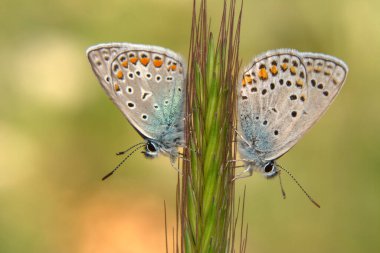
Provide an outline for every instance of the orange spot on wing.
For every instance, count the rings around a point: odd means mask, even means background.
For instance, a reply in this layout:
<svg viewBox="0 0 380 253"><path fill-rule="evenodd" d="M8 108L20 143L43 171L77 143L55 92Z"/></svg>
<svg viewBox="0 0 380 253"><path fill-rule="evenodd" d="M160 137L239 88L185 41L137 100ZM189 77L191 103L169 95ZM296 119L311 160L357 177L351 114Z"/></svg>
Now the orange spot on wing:
<svg viewBox="0 0 380 253"><path fill-rule="evenodd" d="M252 80L253 80L250 75L246 75L244 79L245 79L246 83L252 84Z"/></svg>
<svg viewBox="0 0 380 253"><path fill-rule="evenodd" d="M274 64L270 69L270 72L274 75L276 75L278 72L277 68Z"/></svg>
<svg viewBox="0 0 380 253"><path fill-rule="evenodd" d="M130 57L130 62L134 64L137 64L135 63L139 60L138 59L137 57L132 57L131 59Z"/></svg>
<svg viewBox="0 0 380 253"><path fill-rule="evenodd" d="M172 65L171 68L172 71L175 71L177 67L176 65Z"/></svg>
<svg viewBox="0 0 380 253"><path fill-rule="evenodd" d="M265 68L261 68L258 73L258 77L263 80L269 79L268 78L268 74Z"/></svg>
<svg viewBox="0 0 380 253"><path fill-rule="evenodd" d="M246 85L246 81L244 77L242 80L242 86L245 87Z"/></svg>
<svg viewBox="0 0 380 253"><path fill-rule="evenodd" d="M291 68L290 66L290 70L291 74L295 75L296 73L296 67L292 66Z"/></svg>
<svg viewBox="0 0 380 253"><path fill-rule="evenodd" d="M114 89L117 93L118 92L120 91L120 87L116 82L114 85Z"/></svg>
<svg viewBox="0 0 380 253"><path fill-rule="evenodd" d="M150 59L146 57L145 58L141 58L140 60L141 64L144 64L142 65L147 66L150 61Z"/></svg>
<svg viewBox="0 0 380 253"><path fill-rule="evenodd" d="M281 65L281 69L284 71L286 71L288 67L289 66L285 63Z"/></svg>
<svg viewBox="0 0 380 253"><path fill-rule="evenodd" d="M162 66L163 62L162 60L154 60L153 62L154 66L158 68Z"/></svg>
<svg viewBox="0 0 380 253"><path fill-rule="evenodd" d="M123 77L124 76L122 71L120 70L116 73L118 74L116 74L118 79L122 79Z"/></svg>
<svg viewBox="0 0 380 253"><path fill-rule="evenodd" d="M304 84L303 80L302 79L298 79L296 82L296 86L300 88L302 88Z"/></svg>
<svg viewBox="0 0 380 253"><path fill-rule="evenodd" d="M126 61L124 61L120 64L125 68L129 67L128 66L128 61L124 60Z"/></svg>

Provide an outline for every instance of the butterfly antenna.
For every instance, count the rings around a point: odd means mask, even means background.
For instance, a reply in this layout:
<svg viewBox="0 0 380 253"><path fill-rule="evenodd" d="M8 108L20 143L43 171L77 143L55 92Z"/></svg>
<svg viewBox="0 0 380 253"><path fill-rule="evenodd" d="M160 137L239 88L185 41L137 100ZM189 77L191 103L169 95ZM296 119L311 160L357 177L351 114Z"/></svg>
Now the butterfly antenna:
<svg viewBox="0 0 380 253"><path fill-rule="evenodd" d="M276 165L282 170L286 172L294 181L300 188L313 204L317 206L319 209L320 207L320 206L306 191L300 184L292 174L287 170L280 165L278 164Z"/></svg>
<svg viewBox="0 0 380 253"><path fill-rule="evenodd" d="M145 142L140 142L142 143L138 143L130 147L126 150L122 151L116 153L116 155L122 155L126 153L130 150L137 146L144 144L145 146Z"/></svg>
<svg viewBox="0 0 380 253"><path fill-rule="evenodd" d="M280 173L278 173L280 185L281 191L283 198L284 199L286 199L286 195L282 182L281 175L281 171L278 172Z"/></svg>
<svg viewBox="0 0 380 253"><path fill-rule="evenodd" d="M139 146L130 153L129 152L128 156L123 159L114 169L102 178L102 181L106 180L109 177L125 162L128 158L138 150L142 148L143 147L145 146Z"/></svg>

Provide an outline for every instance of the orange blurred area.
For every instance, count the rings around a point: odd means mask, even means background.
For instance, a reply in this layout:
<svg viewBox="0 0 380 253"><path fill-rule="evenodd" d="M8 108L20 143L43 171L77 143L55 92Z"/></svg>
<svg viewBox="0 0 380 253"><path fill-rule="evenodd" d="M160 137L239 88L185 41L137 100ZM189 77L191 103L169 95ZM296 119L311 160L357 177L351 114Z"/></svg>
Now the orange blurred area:
<svg viewBox="0 0 380 253"><path fill-rule="evenodd" d="M110 198L108 194L103 196L97 196L83 203L74 222L78 225L77 248L76 252L92 253L113 252L165 252L165 235L163 213L163 205L158 196L149 196L139 199L132 196L127 197L119 195L120 196Z"/></svg>
<svg viewBox="0 0 380 253"><path fill-rule="evenodd" d="M86 48L97 43L116 41L156 45L169 48L187 58L190 32L192 1L154 0L129 1L17 0L2 0L0 7L0 252L13 253L36 253L165 252L164 213L163 201L167 203L169 236L175 223L175 203L177 176L166 156L151 160L136 152L112 177L102 182L102 178L123 159L114 154L142 141L140 137L104 93L92 71L85 54ZM249 226L247 252L347 252L379 252L380 174L380 116L378 75L380 66L380 2L375 0L357 1L353 0L289 1L244 1L242 32L240 49L243 65L248 64L256 54L275 48L295 48L301 51L320 52L333 55L345 61L350 69L345 86L326 114L294 148L279 160L280 164L292 172L307 190L321 205L321 209L315 208L289 177L282 177L287 196L286 200L282 199L278 179L268 180L257 174L237 182L237 197L242 196L243 188L247 187L245 219ZM220 0L210 0L208 6L214 32L219 24L222 6Z"/></svg>

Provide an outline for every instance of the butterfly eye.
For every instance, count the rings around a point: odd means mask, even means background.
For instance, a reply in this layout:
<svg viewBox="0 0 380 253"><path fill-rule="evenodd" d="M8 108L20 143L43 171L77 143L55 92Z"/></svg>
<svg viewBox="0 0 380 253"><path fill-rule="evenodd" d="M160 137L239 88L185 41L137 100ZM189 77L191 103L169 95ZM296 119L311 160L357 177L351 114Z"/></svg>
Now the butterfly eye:
<svg viewBox="0 0 380 253"><path fill-rule="evenodd" d="M156 152L157 152L157 150L154 144L150 142L148 142L147 145L147 149L148 151L153 153Z"/></svg>
<svg viewBox="0 0 380 253"><path fill-rule="evenodd" d="M264 174L267 178L271 178L277 175L278 171L276 168L274 161L271 161L266 164L265 163L264 170Z"/></svg>
<svg viewBox="0 0 380 253"><path fill-rule="evenodd" d="M266 164L264 168L265 173L270 173L274 168L273 163L271 162L267 164Z"/></svg>

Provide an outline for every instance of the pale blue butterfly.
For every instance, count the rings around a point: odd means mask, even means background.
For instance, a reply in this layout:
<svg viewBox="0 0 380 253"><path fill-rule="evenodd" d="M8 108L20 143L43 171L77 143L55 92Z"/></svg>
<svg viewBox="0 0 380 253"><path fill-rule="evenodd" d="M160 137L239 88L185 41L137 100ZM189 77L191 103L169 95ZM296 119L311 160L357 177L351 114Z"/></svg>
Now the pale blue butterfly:
<svg viewBox="0 0 380 253"><path fill-rule="evenodd" d="M177 148L184 145L184 124L185 86L185 67L182 58L177 54L167 49L155 46L138 45L127 43L111 43L107 44L101 44L91 47L86 51L93 70L107 94L145 141L130 148L134 148L127 158L137 150L145 146L145 156L150 157L156 157L160 152L169 156L173 164L178 155ZM104 179L113 173L121 164L120 164L110 173Z"/></svg>
<svg viewBox="0 0 380 253"><path fill-rule="evenodd" d="M238 86L239 91L238 104L238 132L240 136L239 149L241 157L245 164L245 171L241 174L252 175L253 171L259 171L267 177L272 177L278 174L279 168L275 161L295 145L298 141L320 118L332 102L344 84L348 71L347 65L342 61L334 57L322 54L312 53L304 53L289 49L279 49L264 53L254 59L252 63L243 71L242 84Z"/></svg>

